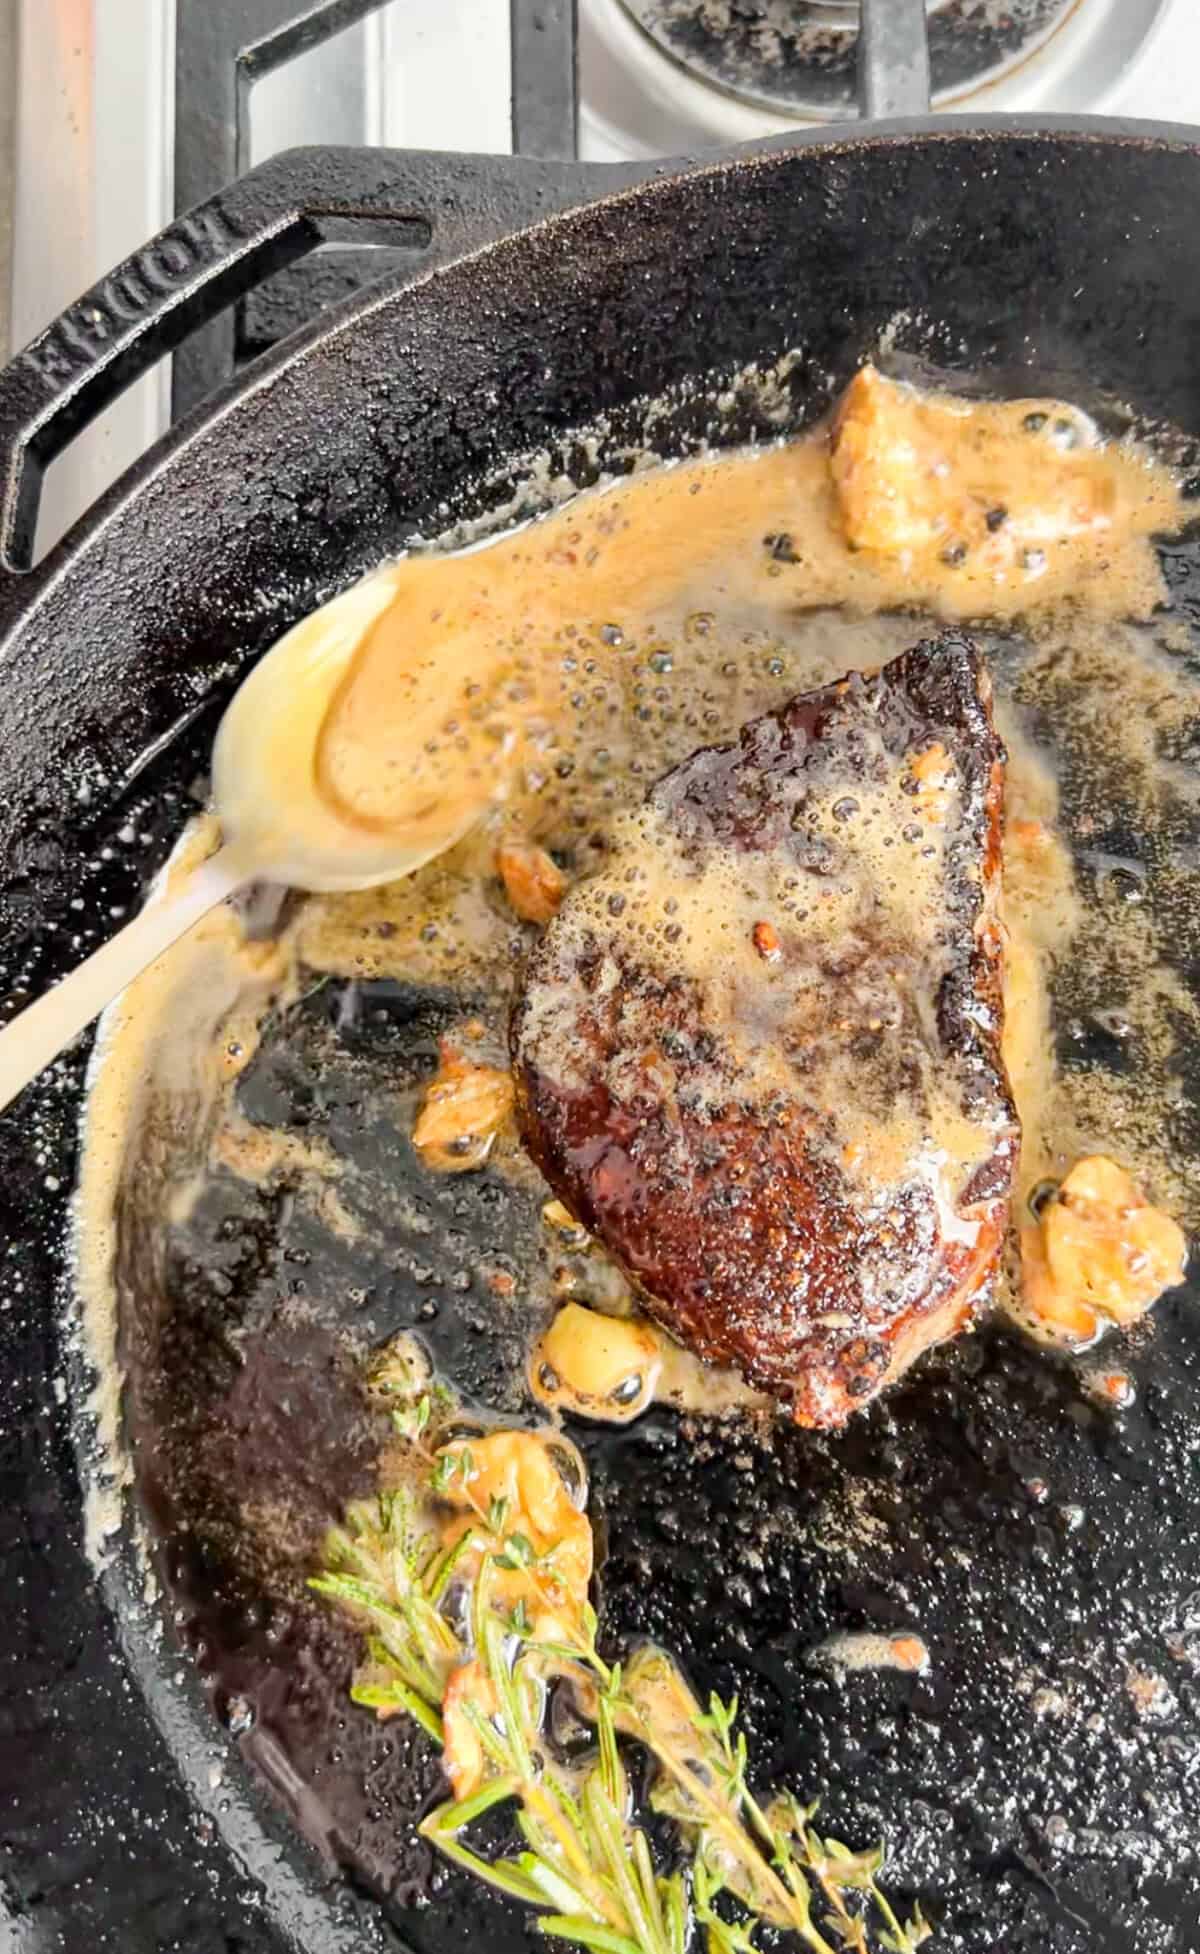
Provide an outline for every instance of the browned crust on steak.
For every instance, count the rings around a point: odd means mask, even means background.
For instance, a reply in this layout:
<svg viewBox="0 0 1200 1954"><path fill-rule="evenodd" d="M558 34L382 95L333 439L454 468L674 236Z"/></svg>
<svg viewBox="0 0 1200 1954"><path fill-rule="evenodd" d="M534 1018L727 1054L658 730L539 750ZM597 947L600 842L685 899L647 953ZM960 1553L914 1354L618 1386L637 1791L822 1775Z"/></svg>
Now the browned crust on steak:
<svg viewBox="0 0 1200 1954"><path fill-rule="evenodd" d="M971 641L954 632L918 645L875 674L854 674L746 726L735 745L701 750L657 783L602 874L573 891L533 954L511 1028L519 1117L529 1151L566 1205L604 1243L642 1290L648 1309L684 1343L786 1399L800 1423L835 1426L968 1317L1001 1252L1016 1146L1017 1124L1001 1061L1001 944L997 915L1004 753L990 716L990 682ZM763 902L774 905L766 933L749 921Z"/></svg>

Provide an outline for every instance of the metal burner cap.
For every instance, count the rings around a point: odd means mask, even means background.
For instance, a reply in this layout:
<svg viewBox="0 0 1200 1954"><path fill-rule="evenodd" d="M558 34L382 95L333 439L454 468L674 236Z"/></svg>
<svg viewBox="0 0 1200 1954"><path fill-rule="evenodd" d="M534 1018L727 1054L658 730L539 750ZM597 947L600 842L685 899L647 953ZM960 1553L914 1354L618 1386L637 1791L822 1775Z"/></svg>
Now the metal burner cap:
<svg viewBox="0 0 1200 1954"><path fill-rule="evenodd" d="M656 45L695 78L749 103L800 116L841 117L854 103L859 0L621 0L626 10ZM1043 44L1082 0L927 0L934 101L950 99L1000 78Z"/></svg>

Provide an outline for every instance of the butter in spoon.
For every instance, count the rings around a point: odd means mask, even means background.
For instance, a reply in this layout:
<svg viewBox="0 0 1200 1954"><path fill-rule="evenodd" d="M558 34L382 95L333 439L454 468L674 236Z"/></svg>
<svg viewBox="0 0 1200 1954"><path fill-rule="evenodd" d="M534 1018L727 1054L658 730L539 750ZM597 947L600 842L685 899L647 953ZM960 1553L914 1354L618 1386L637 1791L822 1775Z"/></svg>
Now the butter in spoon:
<svg viewBox="0 0 1200 1954"><path fill-rule="evenodd" d="M394 657L396 696L405 709L388 723L386 751L358 755L359 774L383 771L391 786L364 814L355 807L352 744L337 729L353 721L353 678L358 659L370 653L375 632L404 627L404 581L415 565L404 563L377 570L297 624L263 658L239 688L218 728L212 763L213 804L221 826L222 847L170 893L156 892L133 921L0 1032L0 1111L134 979L215 905L251 883L265 882L319 892L363 889L408 875L461 840L503 790L514 733L487 708L494 689L471 676L481 648L467 627L446 633L417 632L411 656L376 642L374 658Z"/></svg>

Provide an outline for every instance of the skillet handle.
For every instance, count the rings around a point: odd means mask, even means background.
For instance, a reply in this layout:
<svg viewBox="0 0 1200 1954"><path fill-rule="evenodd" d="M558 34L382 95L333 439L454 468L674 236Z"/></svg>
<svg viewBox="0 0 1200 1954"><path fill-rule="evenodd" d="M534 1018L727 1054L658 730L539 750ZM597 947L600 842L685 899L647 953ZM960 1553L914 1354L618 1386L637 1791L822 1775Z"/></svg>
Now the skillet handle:
<svg viewBox="0 0 1200 1954"><path fill-rule="evenodd" d="M273 157L171 224L56 319L0 372L0 604L30 565L43 470L70 440L147 368L250 289L348 225L413 249L412 276L646 172L644 168L545 161L528 157L491 157L348 148L299 148Z"/></svg>
<svg viewBox="0 0 1200 1954"><path fill-rule="evenodd" d="M857 77L860 114L865 119L885 119L928 115L931 107L931 77L925 0L860 0L860 28Z"/></svg>

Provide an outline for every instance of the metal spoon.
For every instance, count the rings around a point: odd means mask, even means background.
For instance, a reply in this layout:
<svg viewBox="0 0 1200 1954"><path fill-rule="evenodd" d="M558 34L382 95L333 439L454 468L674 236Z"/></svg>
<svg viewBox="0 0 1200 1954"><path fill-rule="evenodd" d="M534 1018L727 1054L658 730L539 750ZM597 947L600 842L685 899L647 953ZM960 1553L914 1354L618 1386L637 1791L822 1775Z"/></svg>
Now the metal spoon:
<svg viewBox="0 0 1200 1954"><path fill-rule="evenodd" d="M336 822L318 792L315 755L326 712L364 637L392 600L398 575L394 566L368 577L303 620L276 644L244 681L222 718L213 750L213 799L224 837L221 849L169 894L153 896L133 921L0 1032L0 1111L124 989L215 905L252 882L263 881L318 892L360 889L395 880L419 868L462 838L489 803L486 794L465 806L461 795L448 795L444 826L436 808L425 811L417 833L359 831Z"/></svg>

